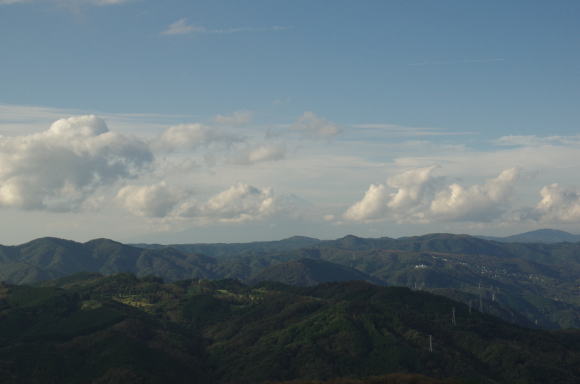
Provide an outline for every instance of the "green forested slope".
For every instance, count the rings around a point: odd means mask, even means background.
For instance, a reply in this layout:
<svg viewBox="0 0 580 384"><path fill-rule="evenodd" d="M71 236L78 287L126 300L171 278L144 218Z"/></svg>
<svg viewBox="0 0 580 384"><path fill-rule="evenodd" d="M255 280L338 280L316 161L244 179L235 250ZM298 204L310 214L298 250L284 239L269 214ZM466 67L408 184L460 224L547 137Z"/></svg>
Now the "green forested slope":
<svg viewBox="0 0 580 384"><path fill-rule="evenodd" d="M177 382L242 383L296 380L328 380L339 377L359 379L396 373L422 374L431 377L469 383L577 383L580 378L580 332L531 330L512 325L443 297L404 288L381 287L364 282L332 283L302 288L270 283L250 287L233 280L211 281L195 279L166 284L153 277L139 279L127 274L107 277L85 274L64 279L38 287L3 285L0 290L0 377L7 383L136 383ZM433 349L429 351L430 335Z"/></svg>
<svg viewBox="0 0 580 384"><path fill-rule="evenodd" d="M139 248L104 239L80 243L54 238L42 238L17 246L0 248L0 280L12 283L32 283L56 278L79 272L95 272L105 274L127 272L142 276L154 275L169 281L193 278L218 279L231 278L250 283L266 280L272 280L299 285L309 285L327 281L365 280L384 285L403 286L436 292L521 325L549 328L580 328L580 244L569 243L545 244L502 243L461 235L434 234L396 239L386 238L368 239L350 236L330 241L296 237L276 242L264 242L240 244L185 244L170 247L154 246ZM194 249L208 254L192 253Z"/></svg>

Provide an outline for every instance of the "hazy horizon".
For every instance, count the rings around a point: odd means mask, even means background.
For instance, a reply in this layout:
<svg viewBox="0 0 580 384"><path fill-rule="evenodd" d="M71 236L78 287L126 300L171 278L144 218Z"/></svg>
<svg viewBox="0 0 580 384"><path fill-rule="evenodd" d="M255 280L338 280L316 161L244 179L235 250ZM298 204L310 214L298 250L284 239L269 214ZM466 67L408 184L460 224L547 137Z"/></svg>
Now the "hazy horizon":
<svg viewBox="0 0 580 384"><path fill-rule="evenodd" d="M450 234L459 236L464 235L476 237L496 237L472 233L458 233L436 232L429 232L427 233L421 233L398 236L389 236L387 233L381 236L371 237L359 236L355 234L348 233L338 237L320 238L315 237L304 234L298 234L280 238L252 239L244 238L237 241L209 241L205 242L201 241L184 241L180 244L228 244L237 243L274 242L290 239L296 237L304 237L311 238L322 241L331 241L350 236L365 238L379 238L384 237L396 239L418 236ZM123 241L113 238L105 238L99 237L83 239L76 239L64 238L56 236L40 236L42 237L32 238L26 241L11 243L0 243L0 245L7 246L15 246L25 244L32 241L45 238L52 238L83 243L94 240L102 239L106 239L127 244L157 244L164 245L179 244L179 242L131 241ZM511 233L504 236L496 236L499 238L530 233L530 232L543 231L547 230L550 231L555 230L550 228L543 228L521 233ZM580 234L571 233L564 231L562 232L576 236L580 236Z"/></svg>

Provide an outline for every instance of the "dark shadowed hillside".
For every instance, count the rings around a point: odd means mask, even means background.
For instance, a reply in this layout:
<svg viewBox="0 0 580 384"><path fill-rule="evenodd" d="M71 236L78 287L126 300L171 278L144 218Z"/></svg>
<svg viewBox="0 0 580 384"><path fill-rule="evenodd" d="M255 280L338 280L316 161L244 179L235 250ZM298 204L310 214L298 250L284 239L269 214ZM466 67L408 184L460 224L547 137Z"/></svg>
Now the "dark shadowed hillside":
<svg viewBox="0 0 580 384"><path fill-rule="evenodd" d="M210 270L215 261L203 255L187 254L169 247L154 250L133 247L106 239L93 240L83 244L71 241L53 238L41 238L22 245L0 249L0 258L2 267L0 271L0 280L15 283L28 283L57 278L78 272L96 272L106 274L125 272L134 273L141 276L153 274L170 280L174 280L199 277L208 278L214 277Z"/></svg>
<svg viewBox="0 0 580 384"><path fill-rule="evenodd" d="M257 283L263 281L267 281L278 282L290 285L299 286L307 286L316 285L322 283L358 280L367 281L380 285L385 283L378 279L352 268L322 260L316 259L303 258L301 259L284 263L278 263L264 269L248 281L251 283Z"/></svg>
<svg viewBox="0 0 580 384"><path fill-rule="evenodd" d="M434 378L414 377L423 381L437 383L437 379L455 378L453 382L476 383L577 383L580 376L580 334L576 331L540 331L514 326L443 297L404 288L381 287L363 282L332 283L302 288L266 282L251 288L233 280L210 281L193 279L166 284L153 277L139 279L129 274L100 277L93 274L82 274L61 279L44 287L1 285L0 290L0 373L6 383L157 383L166 382L253 383L294 380L327 380L342 377L377 383L368 377L406 373L400 377L408 379L418 374Z"/></svg>

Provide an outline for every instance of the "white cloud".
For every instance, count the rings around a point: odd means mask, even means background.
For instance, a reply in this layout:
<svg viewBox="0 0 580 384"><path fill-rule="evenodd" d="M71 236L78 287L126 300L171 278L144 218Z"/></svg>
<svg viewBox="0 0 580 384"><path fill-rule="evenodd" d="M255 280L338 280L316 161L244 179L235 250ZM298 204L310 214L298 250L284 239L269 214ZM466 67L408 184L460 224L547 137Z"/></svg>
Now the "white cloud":
<svg viewBox="0 0 580 384"><path fill-rule="evenodd" d="M422 168L409 170L389 178L386 185L371 185L362 200L356 203L347 210L344 218L356 221L365 221L385 219L389 217L402 221L425 221L425 211L428 207L429 202L443 178L432 176L436 166Z"/></svg>
<svg viewBox="0 0 580 384"><path fill-rule="evenodd" d="M355 124L351 126L356 129L354 132L359 139L364 138L378 138L417 137L444 136L455 136L476 135L476 132L462 131L449 131L436 128L407 126L392 124L373 123L369 124Z"/></svg>
<svg viewBox="0 0 580 384"><path fill-rule="evenodd" d="M194 26L188 23L187 18L183 18L174 22L167 27L167 29L160 33L163 35L180 35L189 34L195 32L203 32L206 28Z"/></svg>
<svg viewBox="0 0 580 384"><path fill-rule="evenodd" d="M247 124L252 121L253 115L253 111L237 111L229 115L219 115L215 116L214 121L219 124L228 125L242 125Z"/></svg>
<svg viewBox="0 0 580 384"><path fill-rule="evenodd" d="M345 219L356 221L367 221L393 219L399 222L421 222L426 223L436 221L489 221L500 218L509 209L508 204L520 172L514 168L502 171L496 178L489 179L484 183L465 187L457 183L448 184L443 177L434 176L435 166L422 168L413 169L389 178L386 185L371 185L363 198L348 209L343 215Z"/></svg>
<svg viewBox="0 0 580 384"><path fill-rule="evenodd" d="M9 5L31 1L32 0L0 0L0 5Z"/></svg>
<svg viewBox="0 0 580 384"><path fill-rule="evenodd" d="M362 199L354 204L345 212L344 217L346 219L356 221L366 221L380 219L384 218L387 212L387 208L388 194L385 185L376 185L372 184L367 191Z"/></svg>
<svg viewBox="0 0 580 384"><path fill-rule="evenodd" d="M194 124L184 124L170 127L165 130L159 138L155 141L154 145L156 148L168 151L183 150L189 150L197 148L201 146L205 146L218 143L229 145L233 143L243 141L242 137L224 131L217 127L213 127L202 124L196 123Z"/></svg>
<svg viewBox="0 0 580 384"><path fill-rule="evenodd" d="M153 185L134 185L126 186L118 192L116 199L126 210L135 215L155 219L162 219L166 222L178 222L191 221L205 224L218 222L229 223L234 223L258 220L266 217L278 211L276 200L271 188L262 189L243 183L238 183L212 196L204 202L190 191L174 186L170 187L165 182Z"/></svg>
<svg viewBox="0 0 580 384"><path fill-rule="evenodd" d="M0 135L7 135L11 136L35 133L46 129L47 122L57 120L67 116L73 116L95 114L107 121L108 125L114 126L116 131L120 132L137 134L142 135L150 135L166 128L167 126L186 119L191 120L196 116L180 114L130 113L111 113L82 110L55 108L36 106L28 106L4 104L0 104Z"/></svg>
<svg viewBox="0 0 580 384"><path fill-rule="evenodd" d="M501 216L508 209L507 204L512 193L520 172L516 167L502 171L496 178L491 179L480 185L473 185L469 187L464 187L456 183L449 185L447 189L438 192L430 206L430 213L435 218L445 220L478 221L490 221Z"/></svg>
<svg viewBox="0 0 580 384"><path fill-rule="evenodd" d="M265 143L260 145L247 147L243 149L232 159L231 163L242 165L250 165L263 162L276 161L283 160L286 156L286 146L282 144Z"/></svg>
<svg viewBox="0 0 580 384"><path fill-rule="evenodd" d="M290 128L290 130L299 133L304 137L314 138L329 139L334 137L342 132L341 128L336 124L324 118L318 117L314 112L306 111Z"/></svg>
<svg viewBox="0 0 580 384"><path fill-rule="evenodd" d="M163 182L158 184L142 186L131 185L123 187L117 194L116 198L125 209L137 216L158 218L165 217L171 213L175 207L184 197L182 192L175 189L170 188Z"/></svg>
<svg viewBox="0 0 580 384"><path fill-rule="evenodd" d="M202 26L197 26L189 23L187 18L181 18L168 26L165 30L160 33L163 35L184 35L196 33L201 34L230 34L244 32L264 32L281 31L289 29L288 27L278 26L265 27L261 28L251 27L238 27L232 28L212 29Z"/></svg>
<svg viewBox="0 0 580 384"><path fill-rule="evenodd" d="M501 137L495 141L495 144L502 146L531 147L551 145L576 145L580 144L580 135L570 136L547 136L525 135L510 135Z"/></svg>
<svg viewBox="0 0 580 384"><path fill-rule="evenodd" d="M209 199L207 203L196 209L190 211L186 214L223 222L240 222L260 219L273 213L275 208L273 192L271 188L262 189L242 183L238 183Z"/></svg>
<svg viewBox="0 0 580 384"><path fill-rule="evenodd" d="M0 137L0 206L28 209L39 209L59 211L77 210L99 187L113 184L119 180L134 177L153 161L153 156L146 144L137 138L123 135L109 131L105 121L92 115L61 119L53 123L49 129L43 132L24 136Z"/></svg>
<svg viewBox="0 0 580 384"><path fill-rule="evenodd" d="M548 222L576 222L580 221L580 191L570 188L564 188L556 183L543 187L540 191L541 199L532 214L536 220Z"/></svg>
<svg viewBox="0 0 580 384"><path fill-rule="evenodd" d="M407 171L389 178L387 182L388 186L395 190L391 194L387 204L388 208L397 212L413 212L423 210L422 206L434 192L440 178L436 178L433 174L437 166L415 169Z"/></svg>

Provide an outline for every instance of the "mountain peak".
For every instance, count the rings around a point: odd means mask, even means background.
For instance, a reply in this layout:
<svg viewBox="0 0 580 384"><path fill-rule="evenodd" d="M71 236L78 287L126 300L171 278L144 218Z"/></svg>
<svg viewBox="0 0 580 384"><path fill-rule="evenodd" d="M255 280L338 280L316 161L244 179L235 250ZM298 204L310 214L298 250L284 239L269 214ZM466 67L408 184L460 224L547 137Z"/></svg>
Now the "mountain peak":
<svg viewBox="0 0 580 384"><path fill-rule="evenodd" d="M83 244L90 246L98 245L102 244L106 244L125 245L121 243L107 238L96 238L98 239L93 239L86 242Z"/></svg>
<svg viewBox="0 0 580 384"><path fill-rule="evenodd" d="M71 246L72 245L80 245L77 242L70 240L60 238L56 237L41 237L20 245L26 247L34 246L57 245Z"/></svg>

